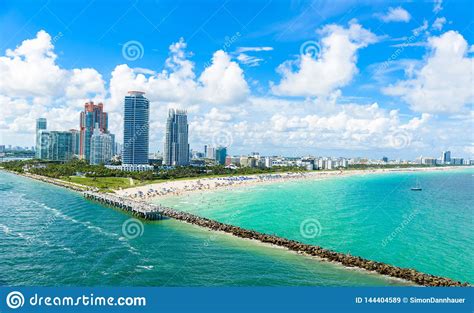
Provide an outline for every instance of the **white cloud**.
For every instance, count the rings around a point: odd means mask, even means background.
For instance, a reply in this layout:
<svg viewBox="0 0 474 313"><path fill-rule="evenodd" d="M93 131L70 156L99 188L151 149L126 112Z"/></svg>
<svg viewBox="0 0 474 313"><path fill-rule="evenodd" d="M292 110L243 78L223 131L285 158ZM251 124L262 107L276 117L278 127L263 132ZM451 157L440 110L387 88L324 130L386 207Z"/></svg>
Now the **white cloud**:
<svg viewBox="0 0 474 313"><path fill-rule="evenodd" d="M338 25L329 25L320 30L320 34L324 36L321 40L321 46L322 50L319 55L315 58L308 54L301 55L299 59L295 61L288 61L282 64L278 69L282 77L280 84L271 86L273 91L277 95L300 96L327 96L336 89L346 85L351 81L353 77L358 71L356 64L358 50L368 45L377 41L377 37L371 32L355 22L351 22L347 29ZM292 68L296 66L296 71Z"/></svg>
<svg viewBox="0 0 474 313"><path fill-rule="evenodd" d="M244 53L240 53L237 57L237 60L241 63L249 66L252 67L258 66L263 60L264 59L248 55Z"/></svg>
<svg viewBox="0 0 474 313"><path fill-rule="evenodd" d="M61 94L67 72L59 67L55 62L57 55L53 52L53 48L50 35L44 31L39 31L35 38L26 40L14 50L7 49L6 56L0 57L0 93L13 97L52 96Z"/></svg>
<svg viewBox="0 0 474 313"><path fill-rule="evenodd" d="M381 149L396 151L399 147L394 144L393 137L406 136L400 139L412 148L423 147L422 137L426 135L424 130L431 118L428 114L412 118L402 122L397 110L388 111L380 108L376 103L369 105L338 105L337 110L329 113L320 112L316 113L297 113L297 110L292 110L290 114L275 112L259 122L253 122L248 119L239 123L230 123L223 121L210 120L207 116L192 123L190 128L195 134L196 138L207 138L211 134L219 133L223 129L228 130L234 135L232 151L241 151L245 153L263 147L272 151L283 149L292 155L302 155L317 149L347 151ZM293 103L289 102L285 105L295 108L303 104L298 101ZM268 99L253 98L250 102L267 102Z"/></svg>
<svg viewBox="0 0 474 313"><path fill-rule="evenodd" d="M136 70L131 68L124 64L118 66L114 69L110 83L111 101L114 107L120 106L127 91L135 89L144 91L151 102L174 102L186 107L198 103L207 103L223 105L243 101L249 92L248 86L243 75L243 71L236 62L231 61L229 55L221 50L214 53L211 64L197 78L194 72L194 63L187 59L186 44L182 39L170 46L170 54L165 63L165 68L157 74L150 70L144 71L144 69Z"/></svg>
<svg viewBox="0 0 474 313"><path fill-rule="evenodd" d="M446 18L444 17L439 17L437 18L436 18L432 25L432 29L439 30L437 31L441 31L443 27L446 22Z"/></svg>
<svg viewBox="0 0 474 313"><path fill-rule="evenodd" d="M47 103L52 101L39 101L39 98L48 99L53 97L66 99L91 98L98 94L104 95L105 91L104 82L101 75L93 68L67 70L62 68L56 64L56 60L57 56L54 52L51 36L43 30L37 33L36 38L24 40L15 50L7 49L5 56L0 57L0 93L13 97L34 97L33 101Z"/></svg>
<svg viewBox="0 0 474 313"><path fill-rule="evenodd" d="M398 48L413 47L420 47L428 45L425 43L427 42L406 42L402 43L390 45L390 47Z"/></svg>
<svg viewBox="0 0 474 313"><path fill-rule="evenodd" d="M217 121L221 121L226 122L231 120L232 119L232 115L229 113L227 113L218 109L214 107L205 115L205 118L210 120Z"/></svg>
<svg viewBox="0 0 474 313"><path fill-rule="evenodd" d="M130 89L144 90L151 102L150 131L152 151L162 148L164 122L169 107L183 107L189 111L191 144L193 148L212 141L213 134L232 133L231 153L248 153L254 150L269 154L280 153L291 155L313 153L332 149L354 155L353 150L363 150L365 154L383 149L399 153L393 146L393 138L401 134L409 139L409 152L426 155L425 150L437 149L442 145L456 151L470 151L471 144L464 133L470 126L473 117L448 121L439 121L435 115L423 113L407 117L396 110L385 109L377 104L357 104L346 98L341 99L341 87L347 85L357 72L356 62L358 50L377 40L376 36L353 21L348 27L332 25L321 28L321 53L314 59L306 60L302 57L291 63L299 69L285 72L279 85L273 86L275 92L282 95L315 96L304 99L289 99L273 95L258 97L251 95L242 69L225 51L218 51L213 54L212 61L202 73L196 73L195 66L186 50L184 39L170 45L170 53L162 69L132 68L125 64L115 66L106 90L102 75L93 68L65 69L57 64L53 46L48 34L40 32L35 39L26 40L17 48L0 57L0 65L3 75L0 79L0 137L7 143L20 142L33 143L35 119L41 116L48 118L48 129L60 129L78 128L78 114L86 99L104 102L106 111L110 113L110 128L121 141L123 98ZM424 62L419 62L407 71L407 79L390 87L405 88L403 96L409 96L416 87L432 89L431 82L422 84L405 82L421 80L423 71L432 58L443 58L443 68L451 68L444 63L450 60L459 79L465 76L458 63L466 59L451 51L467 49L457 40L443 41L442 36L430 38L429 44L433 51ZM38 76L37 85L21 84L17 86L12 83L19 68ZM466 91L447 86L453 90L454 100ZM58 80L50 80L44 74L50 71ZM451 75L446 75L448 81L454 81ZM250 53L259 51L245 48ZM431 110L418 110L425 113Z"/></svg>
<svg viewBox="0 0 474 313"><path fill-rule="evenodd" d="M472 75L474 68L474 63L473 58L467 56L468 44L460 33L453 31L449 31L438 37L430 37L428 41L430 52L421 68L414 73L414 78L400 81L383 89L386 94L395 96L399 96L411 105L412 110L420 112L457 112L462 110L466 104L472 104L474 97L474 82Z"/></svg>
<svg viewBox="0 0 474 313"><path fill-rule="evenodd" d="M442 0L434 0L433 11L433 12L437 14L438 13L443 9L442 6Z"/></svg>
<svg viewBox="0 0 474 313"><path fill-rule="evenodd" d="M35 119L42 116L49 118L49 128L62 130L78 127L78 110L87 99L96 100L98 96L103 97L106 93L102 76L94 69L89 68L81 69L64 69L56 63L57 56L54 51L54 46L51 36L41 29L34 38L25 40L14 49L7 49L5 55L0 57L0 104L2 111L0 118L0 124L2 131L2 136L8 136L16 141L23 136L32 136L35 125Z"/></svg>
<svg viewBox="0 0 474 313"><path fill-rule="evenodd" d="M411 16L408 11L407 11L401 7L395 7L397 8L390 7L387 13L386 14L378 15L381 20L387 23L390 22L409 22L411 18Z"/></svg>
<svg viewBox="0 0 474 313"><path fill-rule="evenodd" d="M211 65L205 69L199 78L199 82L202 83L202 87L198 89L201 94L201 98L211 103L220 105L231 104L244 101L250 91L244 77L243 71L236 62L231 61L230 56L222 50L218 50L213 56Z"/></svg>
<svg viewBox="0 0 474 313"><path fill-rule="evenodd" d="M90 95L99 95L104 98L105 94L104 82L101 74L94 69L90 68L86 68L84 69L75 69L72 71L68 85L66 87L66 93L67 97L76 99L86 97Z"/></svg>
<svg viewBox="0 0 474 313"><path fill-rule="evenodd" d="M248 52L263 52L272 51L273 47L264 46L261 46L257 47L241 47L237 48L233 55L236 55L236 59L242 64L247 65L251 67L255 67L260 65L260 63L265 60L261 57L258 57L251 55L248 54Z"/></svg>

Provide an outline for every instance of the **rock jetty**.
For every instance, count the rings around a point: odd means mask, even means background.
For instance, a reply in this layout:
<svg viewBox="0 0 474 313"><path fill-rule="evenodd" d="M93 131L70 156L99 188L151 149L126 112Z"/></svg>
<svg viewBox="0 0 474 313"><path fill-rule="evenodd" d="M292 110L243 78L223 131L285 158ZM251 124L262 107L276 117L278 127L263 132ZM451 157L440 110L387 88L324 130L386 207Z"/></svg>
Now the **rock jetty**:
<svg viewBox="0 0 474 313"><path fill-rule="evenodd" d="M109 194L106 195L89 191L84 193L87 198L96 200L123 209L125 206L129 212L133 208L138 208L145 212L153 212L153 216L167 217L216 231L228 233L240 238L256 240L261 242L286 248L291 251L316 257L329 261L338 263L348 267L355 267L388 276L398 278L424 286L469 286L469 284L438 276L422 273L416 270L407 268L402 268L380 262L373 261L356 256L337 252L317 246L312 245L284 238L274 235L270 235L251 230L244 229L240 227L197 216L193 214L154 204L139 202ZM138 215L144 218L146 216Z"/></svg>

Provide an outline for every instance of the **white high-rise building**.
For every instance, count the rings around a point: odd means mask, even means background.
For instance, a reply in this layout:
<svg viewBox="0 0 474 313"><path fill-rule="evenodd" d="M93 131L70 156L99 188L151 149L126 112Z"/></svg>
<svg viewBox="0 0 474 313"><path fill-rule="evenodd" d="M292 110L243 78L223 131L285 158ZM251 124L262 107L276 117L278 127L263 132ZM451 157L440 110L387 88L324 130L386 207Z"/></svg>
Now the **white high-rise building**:
<svg viewBox="0 0 474 313"><path fill-rule="evenodd" d="M326 160L321 158L321 159L318 160L318 169L325 169L326 165Z"/></svg>
<svg viewBox="0 0 474 313"><path fill-rule="evenodd" d="M90 152L90 164L97 165L106 163L112 159L114 147L113 146L114 143L111 135L107 133L103 133L96 123L96 126L91 137Z"/></svg>
<svg viewBox="0 0 474 313"><path fill-rule="evenodd" d="M167 121L166 128L165 142L163 156L163 164L170 166L182 166L189 165L189 154L188 131L187 114L185 110L180 110L170 109Z"/></svg>
<svg viewBox="0 0 474 313"><path fill-rule="evenodd" d="M444 164L450 164L451 160L451 152L449 151L443 151L442 154L441 158L441 162Z"/></svg>
<svg viewBox="0 0 474 313"><path fill-rule="evenodd" d="M272 161L273 161L271 157L265 157L265 163L264 163L266 168L268 168L272 167Z"/></svg>

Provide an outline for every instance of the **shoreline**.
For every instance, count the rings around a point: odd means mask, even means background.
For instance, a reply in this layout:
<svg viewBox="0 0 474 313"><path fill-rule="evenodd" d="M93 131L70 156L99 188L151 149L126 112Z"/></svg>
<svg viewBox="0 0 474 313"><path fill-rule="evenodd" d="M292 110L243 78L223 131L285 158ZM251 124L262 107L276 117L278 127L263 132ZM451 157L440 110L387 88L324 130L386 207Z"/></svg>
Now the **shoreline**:
<svg viewBox="0 0 474 313"><path fill-rule="evenodd" d="M327 171L288 172L234 176L227 176L207 178L194 178L161 182L123 189L114 190L114 194L136 200L142 201L159 200L160 198L178 196L192 193L222 190L229 190L240 187L274 183L278 183L302 180L320 180L339 177L348 177L358 175L394 173L423 172L456 170L461 167L434 167L420 168L416 167L406 168L377 169L367 170L349 170Z"/></svg>
<svg viewBox="0 0 474 313"><path fill-rule="evenodd" d="M192 225L194 225L215 232L226 233L238 238L250 240L262 243L274 247L283 248L290 252L301 254L315 258L319 261L323 261L341 265L346 268L358 269L388 277L414 283L421 286L471 286L466 282L456 281L450 278L428 274L409 268L403 268L381 262L374 261L360 257L338 252L318 246L307 244L301 242L242 228L237 226L223 223L189 213L180 211L174 209L152 204L142 200L138 201L116 195L112 193L102 194L93 191L89 194L95 194L97 197L96 201L103 202L99 199L107 197L115 197L119 201L133 202L140 206L146 204L155 208L164 216ZM0 169L10 173L73 190L81 193L84 197L86 193L83 189L72 186L61 180L35 175L12 172L2 168ZM378 171L379 174L385 171Z"/></svg>

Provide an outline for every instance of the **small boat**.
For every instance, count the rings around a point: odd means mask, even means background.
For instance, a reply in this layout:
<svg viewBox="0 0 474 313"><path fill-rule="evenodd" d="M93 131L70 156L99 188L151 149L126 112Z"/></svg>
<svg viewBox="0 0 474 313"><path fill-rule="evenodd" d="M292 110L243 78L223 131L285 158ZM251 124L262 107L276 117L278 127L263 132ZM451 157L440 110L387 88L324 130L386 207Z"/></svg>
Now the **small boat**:
<svg viewBox="0 0 474 313"><path fill-rule="evenodd" d="M411 188L412 191L422 191L422 188L420 187L418 179L417 180L416 186Z"/></svg>

